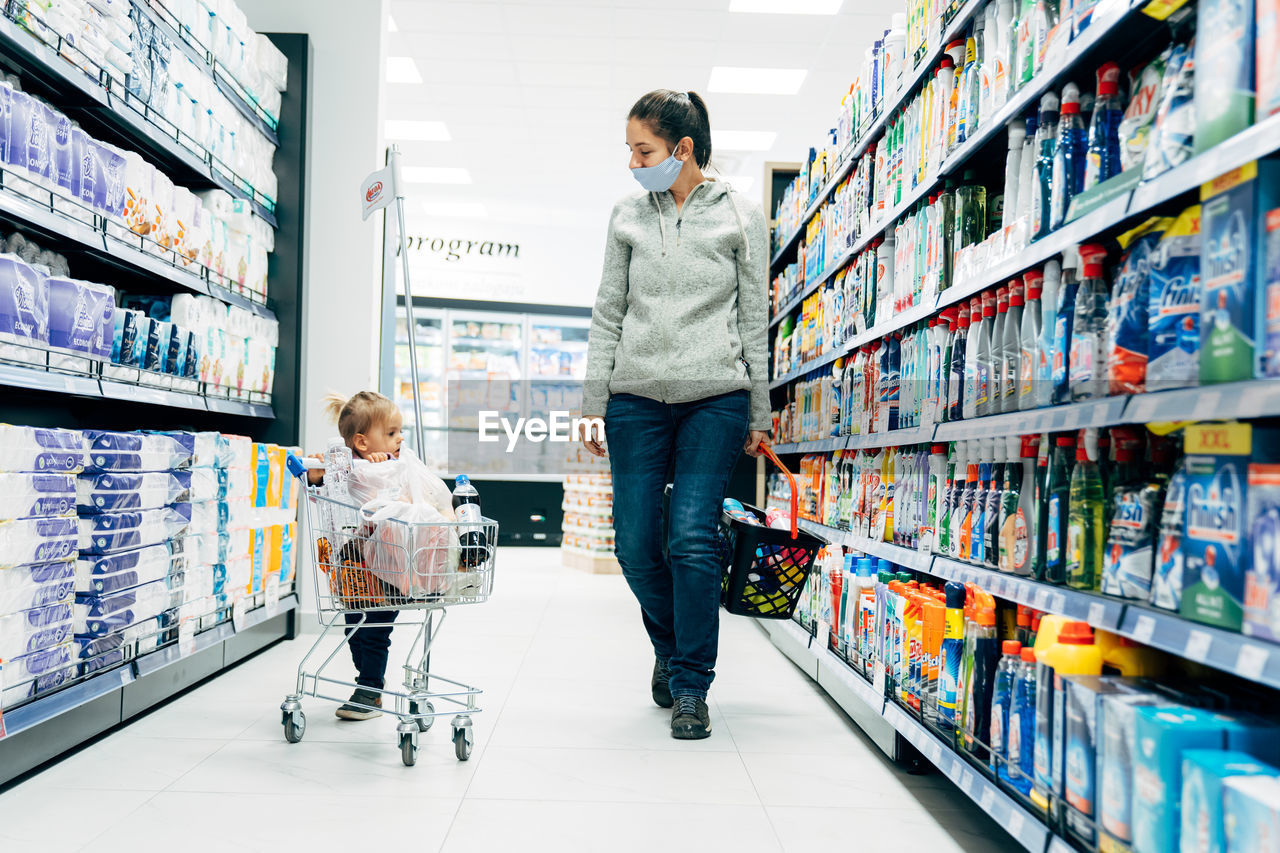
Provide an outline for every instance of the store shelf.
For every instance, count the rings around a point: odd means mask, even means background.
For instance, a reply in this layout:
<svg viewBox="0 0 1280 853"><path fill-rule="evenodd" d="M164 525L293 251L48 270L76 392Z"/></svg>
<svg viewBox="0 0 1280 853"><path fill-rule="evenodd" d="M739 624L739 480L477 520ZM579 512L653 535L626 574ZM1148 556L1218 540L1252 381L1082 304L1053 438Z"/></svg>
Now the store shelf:
<svg viewBox="0 0 1280 853"><path fill-rule="evenodd" d="M883 721L912 745L961 791L1005 829L1019 844L1032 853L1043 853L1051 836L1048 827L1037 817L1025 809L909 713L877 692L872 684L837 655L828 650L824 641L813 637L793 620L769 620L760 623L775 645L800 668L813 679L862 727L869 716L873 724L867 734L893 758L897 756L875 733L876 723Z"/></svg>
<svg viewBox="0 0 1280 853"><path fill-rule="evenodd" d="M892 430L881 433L874 433L847 437L846 449L866 449L927 443L932 440L935 427L931 424L906 429Z"/></svg>
<svg viewBox="0 0 1280 853"><path fill-rule="evenodd" d="M1241 634L1186 620L1175 614L1136 603L1128 603L1118 632L1139 642L1273 688L1280 688L1280 646Z"/></svg>
<svg viewBox="0 0 1280 853"><path fill-rule="evenodd" d="M931 316L936 310L936 303L932 300L896 313L891 320L856 335L827 353L805 362L797 369L770 383L770 390L780 387L853 352L864 345L884 337L900 329Z"/></svg>
<svg viewBox="0 0 1280 853"><path fill-rule="evenodd" d="M995 596L1040 610L1056 613L1087 622L1095 627L1115 631L1119 628L1125 609L1125 602L1116 599L1033 580L994 570L974 566L949 558L935 555L927 573L943 579L975 583Z"/></svg>
<svg viewBox="0 0 1280 853"><path fill-rule="evenodd" d="M845 449L849 437L840 436L826 439L778 444L773 447L774 452L778 454L811 453L831 452Z"/></svg>
<svg viewBox="0 0 1280 853"><path fill-rule="evenodd" d="M775 267L804 233L809 222L834 190L848 175L858 160L858 156L853 153L857 148L856 144L846 148L843 156L839 158L835 167L828 178L800 218L798 227L783 241L770 260L770 268Z"/></svg>
<svg viewBox="0 0 1280 853"><path fill-rule="evenodd" d="M1109 426L1126 423L1125 413L1128 397L1119 396L1079 402L1014 413L995 415L939 424L934 435L938 441L950 441L1000 435L1019 435L1066 431Z"/></svg>
<svg viewBox="0 0 1280 853"><path fill-rule="evenodd" d="M1243 419L1280 416L1280 379L1262 379L1140 394L1128 398L1125 414L1126 421L1136 423L1183 421Z"/></svg>

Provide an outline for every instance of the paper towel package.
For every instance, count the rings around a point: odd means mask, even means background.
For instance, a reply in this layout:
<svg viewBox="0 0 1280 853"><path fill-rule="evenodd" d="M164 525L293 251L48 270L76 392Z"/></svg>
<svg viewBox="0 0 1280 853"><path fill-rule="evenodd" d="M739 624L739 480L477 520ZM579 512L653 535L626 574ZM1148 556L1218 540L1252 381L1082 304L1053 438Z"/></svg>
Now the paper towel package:
<svg viewBox="0 0 1280 853"><path fill-rule="evenodd" d="M78 547L81 553L103 555L168 542L171 538L184 534L190 522L190 504L178 504L158 509L108 513L78 517Z"/></svg>
<svg viewBox="0 0 1280 853"><path fill-rule="evenodd" d="M45 277L15 255L0 253L0 342L9 342L26 346L44 347L49 342L49 290ZM17 353L18 347L5 352Z"/></svg>
<svg viewBox="0 0 1280 853"><path fill-rule="evenodd" d="M4 690L0 703L7 708L39 693L59 687L74 675L75 661L74 643L69 640L56 646L6 661L0 673L0 689Z"/></svg>
<svg viewBox="0 0 1280 853"><path fill-rule="evenodd" d="M43 607L0 616L0 660L7 661L51 647L70 639L72 632L72 604L70 599Z"/></svg>
<svg viewBox="0 0 1280 853"><path fill-rule="evenodd" d="M65 560L73 555L77 545L77 518L69 517L23 519L0 521L0 567L8 567Z"/></svg>
<svg viewBox="0 0 1280 853"><path fill-rule="evenodd" d="M192 457L194 441L189 434L159 434L115 432L95 430L85 430L84 436L88 452L87 470L91 472L149 472L170 471L189 467Z"/></svg>
<svg viewBox="0 0 1280 853"><path fill-rule="evenodd" d="M185 557L171 555L165 545L157 545L95 559L82 559L75 562L75 589L77 593L104 595L165 579L173 573L183 571L187 564Z"/></svg>
<svg viewBox="0 0 1280 853"><path fill-rule="evenodd" d="M89 514L127 510L157 509L174 503L187 502L190 498L189 487L175 475L163 472L125 473L84 474L77 479L77 505L82 513Z"/></svg>
<svg viewBox="0 0 1280 853"><path fill-rule="evenodd" d="M170 608L171 594L165 581L156 581L127 591L100 596L77 594L73 608L74 616L74 632L77 636L100 637L123 629L159 615Z"/></svg>
<svg viewBox="0 0 1280 853"><path fill-rule="evenodd" d="M77 509L75 496L76 479L73 475L50 473L45 474L27 473L0 473L0 519L47 517L73 515Z"/></svg>
<svg viewBox="0 0 1280 853"><path fill-rule="evenodd" d="M61 562L29 565L0 569L0 616L21 611L44 607L67 600L75 591L74 565L70 560Z"/></svg>
<svg viewBox="0 0 1280 853"><path fill-rule="evenodd" d="M80 473L87 463L84 442L80 431L70 430L38 428L0 424L0 472L34 472Z"/></svg>
<svg viewBox="0 0 1280 853"><path fill-rule="evenodd" d="M49 277L47 281L49 305L49 347L54 350L106 360L110 359L114 333L115 290L110 286L61 277Z"/></svg>

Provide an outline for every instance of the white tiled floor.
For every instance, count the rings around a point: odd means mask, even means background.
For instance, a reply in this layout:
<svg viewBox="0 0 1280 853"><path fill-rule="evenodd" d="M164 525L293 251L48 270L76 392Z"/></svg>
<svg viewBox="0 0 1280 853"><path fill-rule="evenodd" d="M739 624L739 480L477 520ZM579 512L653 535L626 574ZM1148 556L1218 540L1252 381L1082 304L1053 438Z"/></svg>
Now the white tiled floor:
<svg viewBox="0 0 1280 853"><path fill-rule="evenodd" d="M476 752L466 764L455 761L446 719L423 738L417 767L401 765L392 719L346 724L333 718L333 705L307 700L308 728L302 744L284 743L278 708L311 637L274 648L0 794L0 842L29 842L45 853L57 851L243 850L399 848L420 851L654 851L674 845L683 850L783 851L928 849L932 853L1019 849L942 776L911 776L892 765L824 695L780 654L749 619L722 619L721 656L712 696L713 737L703 742L671 740L667 713L653 706L647 694L651 655L634 600L619 577L595 577L561 569L556 549L507 549L500 553L495 597L486 605L452 611L433 662L441 672L484 687L484 713L475 717ZM349 658L343 649L336 672L349 678ZM397 644L409 644L410 632L397 632Z"/></svg>

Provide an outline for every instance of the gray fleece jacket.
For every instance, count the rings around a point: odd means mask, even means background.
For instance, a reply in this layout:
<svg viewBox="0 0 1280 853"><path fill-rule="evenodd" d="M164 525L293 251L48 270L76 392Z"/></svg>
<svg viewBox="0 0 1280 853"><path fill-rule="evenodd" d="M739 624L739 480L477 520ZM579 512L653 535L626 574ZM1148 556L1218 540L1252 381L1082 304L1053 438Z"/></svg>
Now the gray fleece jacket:
<svg viewBox="0 0 1280 853"><path fill-rule="evenodd" d="M669 403L689 402L741 389L750 390L750 429L771 430L771 415L767 378L767 228L761 208L740 198L723 182L707 180L692 191L678 214L671 192L635 194L616 203L611 216L602 276L591 324L582 414L603 417L610 393L629 393Z"/></svg>

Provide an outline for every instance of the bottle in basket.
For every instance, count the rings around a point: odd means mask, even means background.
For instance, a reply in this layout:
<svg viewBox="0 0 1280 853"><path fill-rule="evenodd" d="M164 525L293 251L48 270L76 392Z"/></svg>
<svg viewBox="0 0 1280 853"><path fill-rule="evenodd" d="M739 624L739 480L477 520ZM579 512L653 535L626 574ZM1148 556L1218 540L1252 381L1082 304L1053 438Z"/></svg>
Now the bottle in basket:
<svg viewBox="0 0 1280 853"><path fill-rule="evenodd" d="M466 475L458 475L452 495L452 502L458 522L479 524L481 520L481 507L478 493ZM464 569L473 569L482 566L486 560L486 540L483 532L477 528L461 528L460 536L461 554L460 566Z"/></svg>
<svg viewBox="0 0 1280 853"><path fill-rule="evenodd" d="M348 485L353 463L351 451L340 437L333 437L329 442L323 458L325 474L323 484L325 497L343 504L349 504L351 500ZM334 534L339 532L344 516L331 505L325 505L322 509L323 527ZM341 543L331 542L336 547L341 547Z"/></svg>

